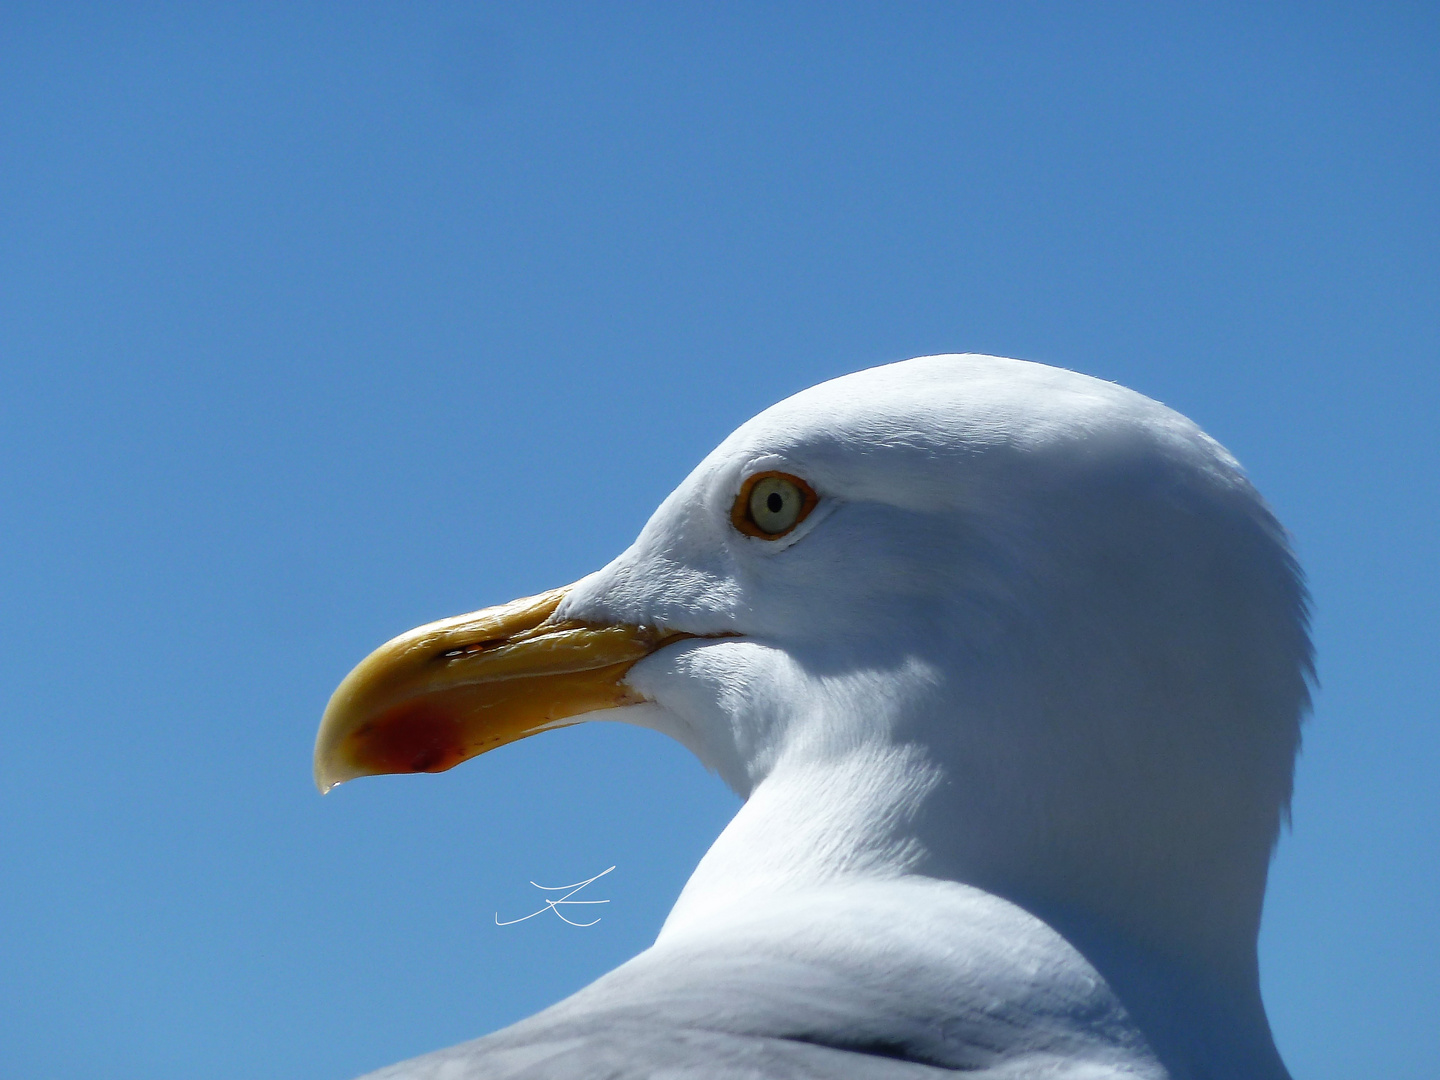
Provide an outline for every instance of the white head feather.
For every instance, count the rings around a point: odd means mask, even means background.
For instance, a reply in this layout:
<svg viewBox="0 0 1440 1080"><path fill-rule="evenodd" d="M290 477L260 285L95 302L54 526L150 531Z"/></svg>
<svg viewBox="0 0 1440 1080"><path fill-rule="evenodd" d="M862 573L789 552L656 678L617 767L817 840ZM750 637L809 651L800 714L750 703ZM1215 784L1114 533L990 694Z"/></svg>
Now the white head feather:
<svg viewBox="0 0 1440 1080"><path fill-rule="evenodd" d="M659 508L630 549L570 592L561 617L657 624L711 638L668 647L636 666L628 681L654 703L611 715L675 735L749 801L695 874L660 941L709 925L747 895L778 896L839 878L867 881L914 875L973 886L1016 903L1055 926L1111 979L1225 1014L1235 1026L1264 1028L1254 956L1267 864L1288 803L1310 668L1305 591L1282 530L1229 454L1182 415L1123 387L1036 364L979 356L932 356L865 371L812 388L765 411L724 440ZM803 477L821 497L813 514L779 542L742 535L731 526L730 508L745 477L773 469Z"/></svg>

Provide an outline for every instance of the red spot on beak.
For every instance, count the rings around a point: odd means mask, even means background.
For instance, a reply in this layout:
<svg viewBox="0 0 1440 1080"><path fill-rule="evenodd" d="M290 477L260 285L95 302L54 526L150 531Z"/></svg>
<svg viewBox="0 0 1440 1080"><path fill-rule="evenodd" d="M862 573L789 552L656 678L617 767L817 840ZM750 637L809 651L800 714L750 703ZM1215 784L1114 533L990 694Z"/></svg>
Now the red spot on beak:
<svg viewBox="0 0 1440 1080"><path fill-rule="evenodd" d="M422 701L401 704L358 728L350 737L352 758L357 764L378 773L442 772L453 767L467 758L461 723L450 712L432 703Z"/></svg>

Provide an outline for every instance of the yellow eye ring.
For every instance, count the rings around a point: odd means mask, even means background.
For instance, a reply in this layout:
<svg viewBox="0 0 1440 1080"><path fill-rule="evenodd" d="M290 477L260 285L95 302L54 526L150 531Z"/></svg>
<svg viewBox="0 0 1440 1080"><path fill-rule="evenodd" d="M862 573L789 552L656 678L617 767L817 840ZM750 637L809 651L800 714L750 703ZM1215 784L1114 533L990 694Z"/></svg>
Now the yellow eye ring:
<svg viewBox="0 0 1440 1080"><path fill-rule="evenodd" d="M731 520L734 527L746 535L769 540L778 539L791 531L808 516L818 502L818 495L804 480L790 474L771 471L752 475L744 481L732 507Z"/></svg>

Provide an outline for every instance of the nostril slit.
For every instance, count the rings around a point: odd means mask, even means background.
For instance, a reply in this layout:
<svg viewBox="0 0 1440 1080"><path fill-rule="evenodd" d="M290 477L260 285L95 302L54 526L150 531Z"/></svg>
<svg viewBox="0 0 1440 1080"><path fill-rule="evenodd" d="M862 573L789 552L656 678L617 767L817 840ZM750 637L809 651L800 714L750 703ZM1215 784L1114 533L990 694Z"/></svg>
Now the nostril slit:
<svg viewBox="0 0 1440 1080"><path fill-rule="evenodd" d="M467 644L441 653L436 658L442 660L449 660L481 653L492 650L506 643L509 638L495 638Z"/></svg>

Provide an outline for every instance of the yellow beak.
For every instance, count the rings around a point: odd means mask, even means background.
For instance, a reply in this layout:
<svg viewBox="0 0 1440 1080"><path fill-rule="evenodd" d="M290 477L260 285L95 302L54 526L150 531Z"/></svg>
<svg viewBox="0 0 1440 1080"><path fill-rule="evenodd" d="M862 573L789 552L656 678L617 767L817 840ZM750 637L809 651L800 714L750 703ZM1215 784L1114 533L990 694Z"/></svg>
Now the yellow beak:
<svg viewBox="0 0 1440 1080"><path fill-rule="evenodd" d="M444 771L480 753L550 728L566 726L585 713L639 703L643 699L620 682L635 662L667 643L691 635L649 627L626 625L595 626L551 619L569 587L425 625L392 639L361 662L336 689L322 718L316 742L314 768L316 783L322 793L345 781L365 775Z"/></svg>

